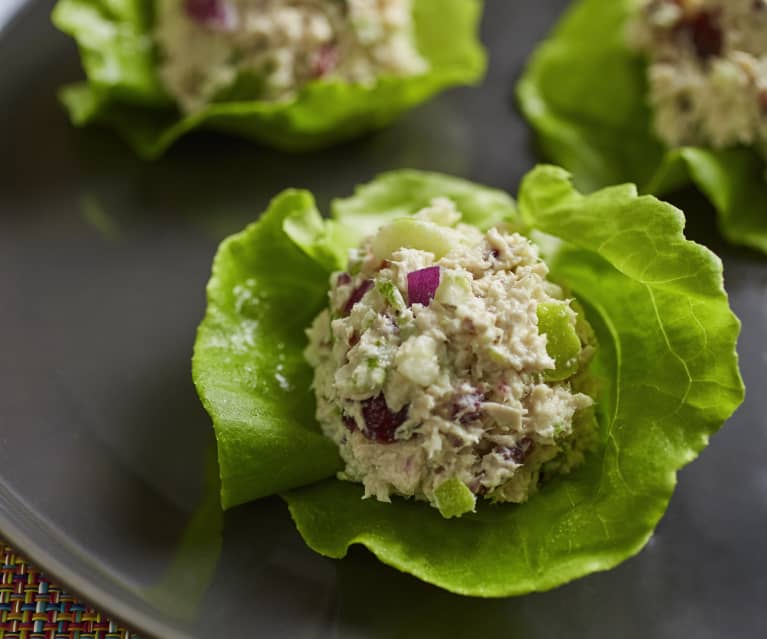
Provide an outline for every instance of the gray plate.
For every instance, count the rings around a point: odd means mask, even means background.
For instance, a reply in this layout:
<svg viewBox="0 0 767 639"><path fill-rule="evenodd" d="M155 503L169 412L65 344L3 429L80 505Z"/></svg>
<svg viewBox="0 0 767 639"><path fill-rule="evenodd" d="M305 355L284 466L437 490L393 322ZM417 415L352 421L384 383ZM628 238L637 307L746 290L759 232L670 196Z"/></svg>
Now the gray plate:
<svg viewBox="0 0 767 639"><path fill-rule="evenodd" d="M740 352L750 398L697 461L683 472L670 508L648 548L612 572L594 575L548 593L506 600L478 600L449 595L381 565L361 548L342 561L323 559L304 546L279 499L268 499L222 514L218 509L210 427L190 381L189 362L195 329L204 309L204 287L217 242L257 216L271 196L286 186L310 187L324 204L385 169L411 167L451 172L514 192L521 176L535 161L527 129L512 107L512 86L526 56L566 4L563 0L489 1L483 32L493 58L488 79L479 90L457 90L415 111L385 132L325 153L295 157L276 154L216 135L194 135L156 164L141 163L109 131L73 131L54 98L57 85L80 76L74 45L49 25L50 1L35 2L0 35L0 413L0 530L6 539L60 581L148 637L509 637L757 637L767 590L767 431L767 394L759 390L767 370L767 263L759 257L723 246L715 237L710 208L693 197L690 234L723 253L733 304L745 323Z"/></svg>

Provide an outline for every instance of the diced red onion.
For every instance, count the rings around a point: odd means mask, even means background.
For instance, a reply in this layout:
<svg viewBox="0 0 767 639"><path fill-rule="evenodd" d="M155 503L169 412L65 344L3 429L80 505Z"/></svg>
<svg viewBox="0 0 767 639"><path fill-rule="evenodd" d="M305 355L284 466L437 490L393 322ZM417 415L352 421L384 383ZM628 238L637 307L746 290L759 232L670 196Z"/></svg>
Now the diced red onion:
<svg viewBox="0 0 767 639"><path fill-rule="evenodd" d="M348 272L343 272L338 274L336 281L336 286L340 286L349 284L353 280Z"/></svg>
<svg viewBox="0 0 767 639"><path fill-rule="evenodd" d="M433 266L408 273L407 277L408 287L408 302L411 307L414 304L419 303L428 306L435 295L440 283L440 266Z"/></svg>
<svg viewBox="0 0 767 639"><path fill-rule="evenodd" d="M232 30L235 26L237 17L235 8L231 3L226 0L185 0L184 8L187 15L201 26L215 30L224 31Z"/></svg>
<svg viewBox="0 0 767 639"><path fill-rule="evenodd" d="M352 292L345 305L343 310L345 315L348 315L351 311L355 304L362 300L365 294L373 287L373 280L365 280Z"/></svg>
<svg viewBox="0 0 767 639"><path fill-rule="evenodd" d="M365 424L365 429L363 433L367 438L380 443L391 443L395 441L395 433L398 427L406 421L408 413L408 405L395 413L390 410L382 393L378 396L362 401L362 413Z"/></svg>

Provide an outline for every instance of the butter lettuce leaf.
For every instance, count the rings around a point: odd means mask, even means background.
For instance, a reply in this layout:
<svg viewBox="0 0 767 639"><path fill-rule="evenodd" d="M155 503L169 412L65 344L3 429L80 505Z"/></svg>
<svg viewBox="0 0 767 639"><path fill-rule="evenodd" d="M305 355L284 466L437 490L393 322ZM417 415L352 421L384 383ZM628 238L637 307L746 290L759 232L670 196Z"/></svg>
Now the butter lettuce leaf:
<svg viewBox="0 0 767 639"><path fill-rule="evenodd" d="M304 151L320 148L387 125L400 114L451 86L476 83L485 71L485 54L476 37L482 8L481 0L414 0L413 10L417 48L430 64L430 69L422 74L406 77L383 76L371 87L334 80L319 80L308 83L293 100L279 102L258 100L216 102L199 112L189 115L182 114L163 90L157 74L157 54L151 35L153 21L152 0L59 0L52 15L55 25L77 41L88 81L63 88L60 96L75 126L97 123L114 127L145 159L158 157L183 134L199 128L214 129L246 137L287 151Z"/></svg>
<svg viewBox="0 0 767 639"><path fill-rule="evenodd" d="M202 402L213 419L217 441L223 508L332 476L342 466L335 446L322 435L314 419L314 398L309 388L313 374L303 359L304 331L326 300L329 272L299 249L282 230L286 218L299 212L320 217L310 193L289 190L276 197L260 221L221 243L207 288L208 310L198 331L193 359L193 377Z"/></svg>
<svg viewBox="0 0 767 639"><path fill-rule="evenodd" d="M576 0L550 36L533 55L516 89L521 109L536 131L544 155L573 173L576 185L586 191L626 182L638 183L642 192L664 195L692 182L709 198L717 211L720 230L729 241L767 252L767 166L754 150L743 148L721 151L691 147L668 149L653 135L646 79L646 64L642 57L628 48L625 34L627 21L636 5L635 0Z"/></svg>
<svg viewBox="0 0 767 639"><path fill-rule="evenodd" d="M278 196L259 222L221 244L208 290L209 308L199 331L194 358L194 379L217 432L224 507L277 491L284 497L299 531L310 547L328 557L342 558L352 544L362 544L387 564L451 591L476 596L508 596L549 589L583 575L614 566L642 549L667 507L679 469L693 460L744 398L735 349L740 326L723 289L721 263L709 250L684 239L682 212L627 185L583 195L575 189L567 172L554 167L540 167L527 176L521 187L518 208L502 193L447 176L409 171L388 173L332 205L331 220L322 222L308 193L294 190ZM477 504L477 511L449 521L428 504L397 498L390 504L362 499L362 486L333 478L338 462L312 415L311 371L301 358L305 327L324 305L330 271L339 263L329 245L357 240L367 214L376 223L415 212L433 195L453 193L462 197L461 205L478 224L505 222L557 238L547 256L554 277L575 292L601 344L592 367L601 384L597 409L600 433L598 449L571 475L554 479L524 505ZM274 382L278 365L282 381Z"/></svg>

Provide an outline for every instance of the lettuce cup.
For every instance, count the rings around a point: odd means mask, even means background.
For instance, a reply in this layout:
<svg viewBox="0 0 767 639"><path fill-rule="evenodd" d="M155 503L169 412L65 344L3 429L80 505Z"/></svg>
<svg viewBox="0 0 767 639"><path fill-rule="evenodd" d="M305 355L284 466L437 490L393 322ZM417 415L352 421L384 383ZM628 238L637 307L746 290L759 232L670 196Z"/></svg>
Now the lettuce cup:
<svg viewBox="0 0 767 639"><path fill-rule="evenodd" d="M59 0L52 15L55 25L76 39L88 81L63 88L60 96L75 126L99 123L114 127L144 158L158 157L183 134L200 127L241 135L287 151L304 151L320 148L389 124L394 118L446 88L478 81L484 73L485 55L477 37L481 0L151 0Z"/></svg>
<svg viewBox="0 0 767 639"><path fill-rule="evenodd" d="M595 571L609 569L639 551L649 540L673 493L677 471L695 458L744 398L735 349L740 325L730 309L717 256L684 238L682 212L625 184L582 196L563 169L542 165L524 178L517 203L503 192L444 175L411 171L388 172L332 204L330 219L321 217L309 192L289 189L276 197L258 221L221 243L207 290L208 308L197 335L193 360L193 379L216 432L224 508L277 493L283 497L306 544L323 555L341 559L353 543L365 546L383 562L452 592L494 598L549 589Z"/></svg>
<svg viewBox="0 0 767 639"><path fill-rule="evenodd" d="M767 252L767 13L765 3L744 0L576 0L554 31L533 55L517 89L521 109L536 131L544 154L573 173L577 185L587 191L626 181L637 182L642 192L663 195L693 183L716 207L720 231L728 241Z"/></svg>

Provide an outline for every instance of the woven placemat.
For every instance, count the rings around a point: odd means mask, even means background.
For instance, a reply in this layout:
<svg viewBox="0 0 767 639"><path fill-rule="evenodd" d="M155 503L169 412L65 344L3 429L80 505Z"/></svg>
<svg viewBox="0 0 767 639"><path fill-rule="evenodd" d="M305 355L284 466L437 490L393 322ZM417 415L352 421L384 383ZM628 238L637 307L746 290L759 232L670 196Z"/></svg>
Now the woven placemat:
<svg viewBox="0 0 767 639"><path fill-rule="evenodd" d="M139 639L135 635L120 627L101 614L79 602L65 591L49 582L41 573L16 554L13 550L0 540L0 551L2 555L2 566L0 570L0 639Z"/></svg>

